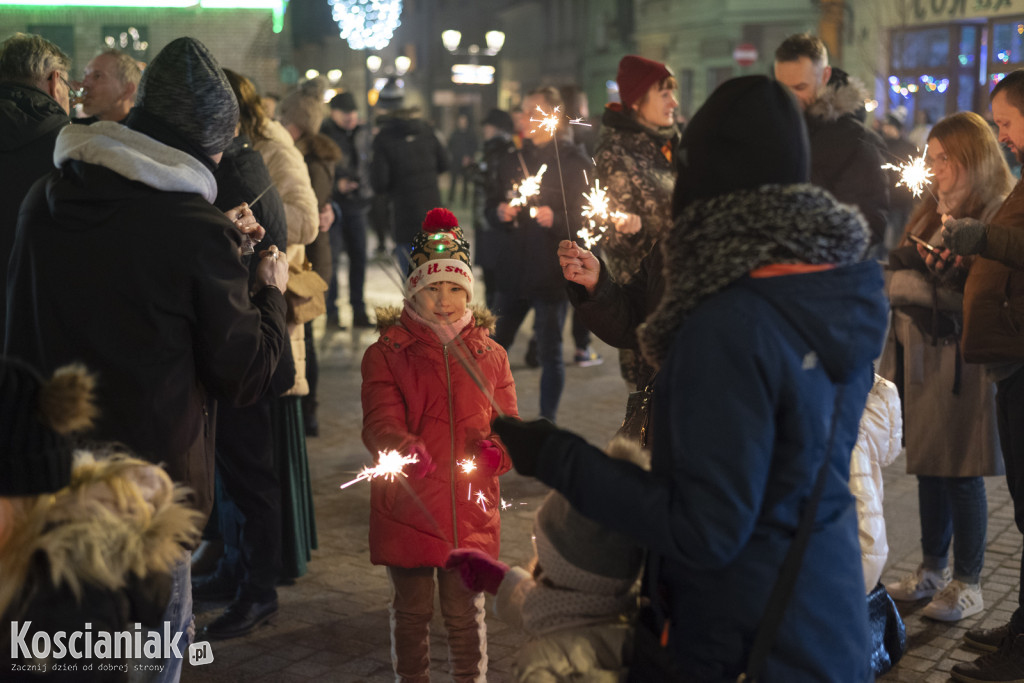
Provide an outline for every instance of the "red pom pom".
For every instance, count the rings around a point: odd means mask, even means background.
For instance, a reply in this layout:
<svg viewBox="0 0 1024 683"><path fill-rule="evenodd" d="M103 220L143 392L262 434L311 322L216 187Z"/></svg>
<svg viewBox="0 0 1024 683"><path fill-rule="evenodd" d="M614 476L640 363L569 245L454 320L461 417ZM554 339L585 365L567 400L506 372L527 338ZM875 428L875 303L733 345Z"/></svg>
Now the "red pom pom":
<svg viewBox="0 0 1024 683"><path fill-rule="evenodd" d="M454 214L449 210L444 208L434 208L427 213L422 225L422 229L426 232L431 233L450 229L458 227L458 220Z"/></svg>

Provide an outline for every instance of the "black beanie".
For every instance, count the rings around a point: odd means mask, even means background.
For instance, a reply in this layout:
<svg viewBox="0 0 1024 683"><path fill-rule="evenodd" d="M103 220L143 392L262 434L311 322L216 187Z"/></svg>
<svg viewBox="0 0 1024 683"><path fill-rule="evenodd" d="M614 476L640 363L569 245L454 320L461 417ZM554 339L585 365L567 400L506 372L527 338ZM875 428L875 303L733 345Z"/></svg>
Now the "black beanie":
<svg viewBox="0 0 1024 683"><path fill-rule="evenodd" d="M95 411L92 402L92 380L80 366L59 369L51 380L46 381L30 366L16 358L0 357L0 496L28 496L57 491L71 482L72 444L63 434L89 426Z"/></svg>
<svg viewBox="0 0 1024 683"><path fill-rule="evenodd" d="M145 70L140 83L135 107L162 121L204 154L210 156L225 150L233 138L239 118L238 105L231 87L213 56L203 44L194 38L182 37L171 42L159 53Z"/></svg>
<svg viewBox="0 0 1024 683"><path fill-rule="evenodd" d="M677 158L678 173L673 208L675 216L690 202L770 184L792 184L809 182L809 143L803 115L790 91L783 85L765 76L754 75L730 79L717 88L686 126Z"/></svg>

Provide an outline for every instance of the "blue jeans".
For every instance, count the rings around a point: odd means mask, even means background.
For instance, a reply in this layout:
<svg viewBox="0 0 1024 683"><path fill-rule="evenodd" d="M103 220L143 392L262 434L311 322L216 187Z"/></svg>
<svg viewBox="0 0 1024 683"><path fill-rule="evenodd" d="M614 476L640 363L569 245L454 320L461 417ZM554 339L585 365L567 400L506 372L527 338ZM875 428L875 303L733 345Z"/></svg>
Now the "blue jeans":
<svg viewBox="0 0 1024 683"><path fill-rule="evenodd" d="M984 481L982 477L942 477L918 476L919 511L922 531L923 566L929 569L940 570L948 566L948 552L952 539L954 554L954 579L973 584L978 583L983 565L986 542L988 512Z"/></svg>
<svg viewBox="0 0 1024 683"><path fill-rule="evenodd" d="M132 683L176 683L181 677L183 662L188 656L188 648L193 639L194 634L192 590L191 585L191 563L189 554L183 550L181 560L172 571L171 595L158 628L149 630L158 634L163 643L163 624L168 622L171 639L178 633L182 634L176 644L182 657L176 657L172 649L170 658L150 660L142 657L129 661L129 671L128 680ZM162 671L135 671L135 664L148 665L162 665ZM143 635L142 641L146 642L147 636Z"/></svg>
<svg viewBox="0 0 1024 683"><path fill-rule="evenodd" d="M569 302L565 298L553 301L537 298L519 298L499 291L496 298L496 311L498 318L493 339L508 351L522 322L532 307L534 314L534 334L537 344L537 356L541 366L540 403L540 415L554 423L565 380L565 369L562 351L562 335Z"/></svg>

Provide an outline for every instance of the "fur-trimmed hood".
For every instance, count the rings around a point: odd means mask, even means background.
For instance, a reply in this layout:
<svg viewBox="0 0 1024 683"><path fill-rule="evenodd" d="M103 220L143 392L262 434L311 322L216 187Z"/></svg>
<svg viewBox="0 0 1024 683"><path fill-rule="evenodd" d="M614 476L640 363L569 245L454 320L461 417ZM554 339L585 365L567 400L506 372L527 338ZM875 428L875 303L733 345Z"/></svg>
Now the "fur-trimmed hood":
<svg viewBox="0 0 1024 683"><path fill-rule="evenodd" d="M770 185L692 203L681 215L669 237L663 241L665 292L657 308L637 332L646 361L658 367L670 351L677 329L700 303L733 286L744 286L779 309L819 355L830 376L841 381L861 360L875 358L880 351L887 306L877 263L858 263L868 240L864 219L855 207L840 204L827 192L809 184ZM764 266L778 264L810 264L836 267L819 272L787 277L748 278L750 272Z"/></svg>
<svg viewBox="0 0 1024 683"><path fill-rule="evenodd" d="M336 163L342 159L343 155L341 150L337 144L329 137L321 133L317 133L312 135L304 135L295 141L295 145L304 156L312 156L321 161L332 164Z"/></svg>
<svg viewBox="0 0 1024 683"><path fill-rule="evenodd" d="M375 311L377 322L377 331L382 332L389 328L400 324L403 307L390 305L389 306L377 307ZM494 333L496 322L496 315L484 307L471 307L475 327L485 328L490 335Z"/></svg>
<svg viewBox="0 0 1024 683"><path fill-rule="evenodd" d="M833 75L821 94L807 109L807 115L820 118L826 121L834 121L844 116L851 115L861 120L866 113L864 109L864 102L868 99L869 94L863 82L834 67Z"/></svg>
<svg viewBox="0 0 1024 683"><path fill-rule="evenodd" d="M97 460L90 452L77 451L70 484L56 493L19 499L4 511L8 518L0 520L11 531L0 549L0 573L4 578L0 590L0 614L16 603L30 583L45 578L31 575L30 570L41 559L49 571L48 581L55 587L65 586L80 597L86 585L115 592L125 587L131 575L144 579L154 574L167 573L182 557L183 549L198 540L201 515L185 504L186 489L175 486L165 471L147 462L119 454Z"/></svg>

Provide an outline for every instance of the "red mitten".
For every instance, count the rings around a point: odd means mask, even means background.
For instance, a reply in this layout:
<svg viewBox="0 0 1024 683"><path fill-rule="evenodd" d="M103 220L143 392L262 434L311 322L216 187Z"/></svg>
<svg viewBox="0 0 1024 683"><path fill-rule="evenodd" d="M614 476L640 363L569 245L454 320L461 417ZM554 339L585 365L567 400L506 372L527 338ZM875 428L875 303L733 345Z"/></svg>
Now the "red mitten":
<svg viewBox="0 0 1024 683"><path fill-rule="evenodd" d="M408 455L417 457L417 462L408 466L407 476L413 479L421 479L435 471L436 465L424 445L418 441L404 448L404 452Z"/></svg>
<svg viewBox="0 0 1024 683"><path fill-rule="evenodd" d="M465 586L470 590L475 592L484 591L495 595L505 575L509 570L509 566L499 561L493 559L483 552L475 549L454 549L449 555L445 565L446 570L457 572Z"/></svg>
<svg viewBox="0 0 1024 683"><path fill-rule="evenodd" d="M479 456L479 460L481 469L486 471L488 475L493 474L500 467L502 460L502 453L499 447L493 441L485 439L478 442Z"/></svg>

